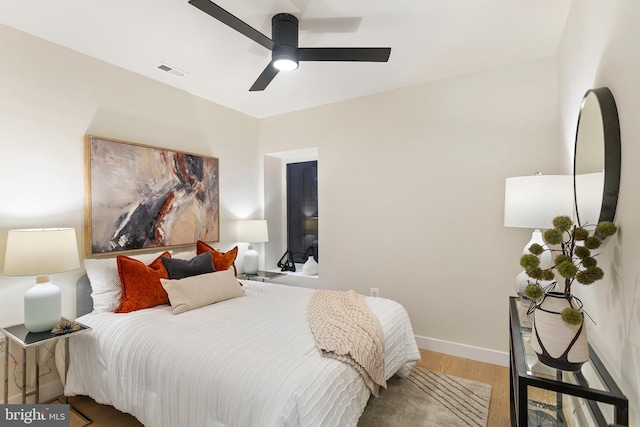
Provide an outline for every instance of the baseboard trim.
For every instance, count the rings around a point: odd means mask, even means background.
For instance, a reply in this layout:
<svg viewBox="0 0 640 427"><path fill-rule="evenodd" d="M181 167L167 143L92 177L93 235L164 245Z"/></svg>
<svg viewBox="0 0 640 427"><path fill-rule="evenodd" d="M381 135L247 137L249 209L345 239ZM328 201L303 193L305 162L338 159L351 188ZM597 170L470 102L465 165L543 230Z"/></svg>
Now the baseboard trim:
<svg viewBox="0 0 640 427"><path fill-rule="evenodd" d="M63 387L59 379L55 381L51 381L45 384L40 384L40 394L39 399L41 403L47 402L63 394ZM9 397L8 402L10 404L22 404L22 394L20 393ZM34 403L35 396L34 395L27 397L27 403L30 404Z"/></svg>
<svg viewBox="0 0 640 427"><path fill-rule="evenodd" d="M509 366L509 353L493 350L457 343L426 337L416 335L415 337L419 348L432 351L451 355L464 358L507 367Z"/></svg>

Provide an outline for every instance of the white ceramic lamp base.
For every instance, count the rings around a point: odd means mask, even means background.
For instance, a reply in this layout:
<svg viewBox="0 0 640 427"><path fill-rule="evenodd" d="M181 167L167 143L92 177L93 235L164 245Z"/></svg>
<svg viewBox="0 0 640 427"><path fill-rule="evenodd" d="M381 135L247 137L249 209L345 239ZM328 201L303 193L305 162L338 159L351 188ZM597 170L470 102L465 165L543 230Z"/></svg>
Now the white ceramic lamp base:
<svg viewBox="0 0 640 427"><path fill-rule="evenodd" d="M48 276L43 276L47 278L39 276L35 285L26 292L24 298L24 319L25 327L31 332L39 332L50 331L61 319L61 292L59 288L48 281Z"/></svg>
<svg viewBox="0 0 640 427"><path fill-rule="evenodd" d="M542 234L540 230L537 229L532 232L532 236L530 241L526 244L523 250L523 254L530 254L529 248L532 244L536 243L543 247L544 251L540 256L539 254L540 262L540 268L545 269L549 268L552 264L552 255L543 239Z"/></svg>
<svg viewBox="0 0 640 427"><path fill-rule="evenodd" d="M540 268L545 269L549 268L552 263L552 255L543 239L541 231L537 229L532 232L531 240L524 246L523 254L530 254L529 248L532 244L536 243L540 245L546 250L539 256L540 260ZM520 296L524 292L524 288L531 282L535 281L528 276L524 270L516 276L515 288L516 294ZM552 282L538 281L544 287ZM521 298L522 305L528 305L528 301Z"/></svg>
<svg viewBox="0 0 640 427"><path fill-rule="evenodd" d="M244 261L243 266L245 274L256 274L258 270L258 253L254 250L253 246L250 245L248 250L244 253Z"/></svg>

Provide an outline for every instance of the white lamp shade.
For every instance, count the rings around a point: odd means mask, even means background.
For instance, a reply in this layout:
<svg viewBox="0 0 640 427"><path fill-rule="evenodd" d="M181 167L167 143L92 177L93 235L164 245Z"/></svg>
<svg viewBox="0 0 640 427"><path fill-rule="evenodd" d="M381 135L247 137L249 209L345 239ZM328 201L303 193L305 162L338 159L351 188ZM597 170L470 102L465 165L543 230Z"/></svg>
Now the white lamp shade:
<svg viewBox="0 0 640 427"><path fill-rule="evenodd" d="M75 230L71 228L50 228L48 229L32 229L10 230L8 234L4 270L4 274L10 276L36 276L62 272L80 268L77 243Z"/></svg>
<svg viewBox="0 0 640 427"><path fill-rule="evenodd" d="M244 220L238 222L238 231L237 241L242 242L255 243L268 242L268 235L267 220Z"/></svg>
<svg viewBox="0 0 640 427"><path fill-rule="evenodd" d="M547 229L553 227L552 221L556 216L564 215L573 218L573 208L574 200L572 175L536 175L532 176L506 178L505 191L504 226L536 229Z"/></svg>

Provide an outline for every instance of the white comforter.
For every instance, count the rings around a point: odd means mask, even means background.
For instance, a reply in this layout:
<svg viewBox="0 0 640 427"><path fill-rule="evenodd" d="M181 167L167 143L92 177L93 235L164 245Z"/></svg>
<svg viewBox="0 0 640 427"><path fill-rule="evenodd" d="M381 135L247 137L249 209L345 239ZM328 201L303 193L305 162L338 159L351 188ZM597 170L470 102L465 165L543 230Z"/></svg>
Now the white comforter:
<svg viewBox="0 0 640 427"><path fill-rule="evenodd" d="M65 389L65 395L85 395L134 415L147 427L235 426L239 427L306 426L355 426L368 400L369 392L357 371L345 363L319 356L307 319L307 306L313 291L309 289L247 281L243 281L247 295L174 316L167 305L125 314L90 313L77 320L94 328L91 332L70 339L71 362ZM380 298L367 298L367 302L382 324L385 340L385 372L387 379L395 373L406 377L420 356L406 311L396 302Z"/></svg>

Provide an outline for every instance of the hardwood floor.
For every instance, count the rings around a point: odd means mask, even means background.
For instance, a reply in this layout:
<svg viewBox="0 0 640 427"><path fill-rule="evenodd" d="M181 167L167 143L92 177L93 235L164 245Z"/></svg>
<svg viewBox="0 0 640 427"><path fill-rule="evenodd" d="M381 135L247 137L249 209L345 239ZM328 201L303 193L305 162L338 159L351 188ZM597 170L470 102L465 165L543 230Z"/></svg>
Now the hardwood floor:
<svg viewBox="0 0 640 427"><path fill-rule="evenodd" d="M509 410L509 379L508 368L425 350L421 350L421 360L417 366L443 373L486 383L492 385L492 392L488 424L489 427L506 427L510 425ZM90 427L138 427L143 425L130 415L122 413L110 406L98 404L88 397L78 396L69 399L73 406L94 422Z"/></svg>
<svg viewBox="0 0 640 427"><path fill-rule="evenodd" d="M93 422L88 425L94 427L138 427L143 426L136 418L128 414L122 413L111 406L99 404L89 397L83 396L75 396L68 399L73 408L80 412Z"/></svg>

